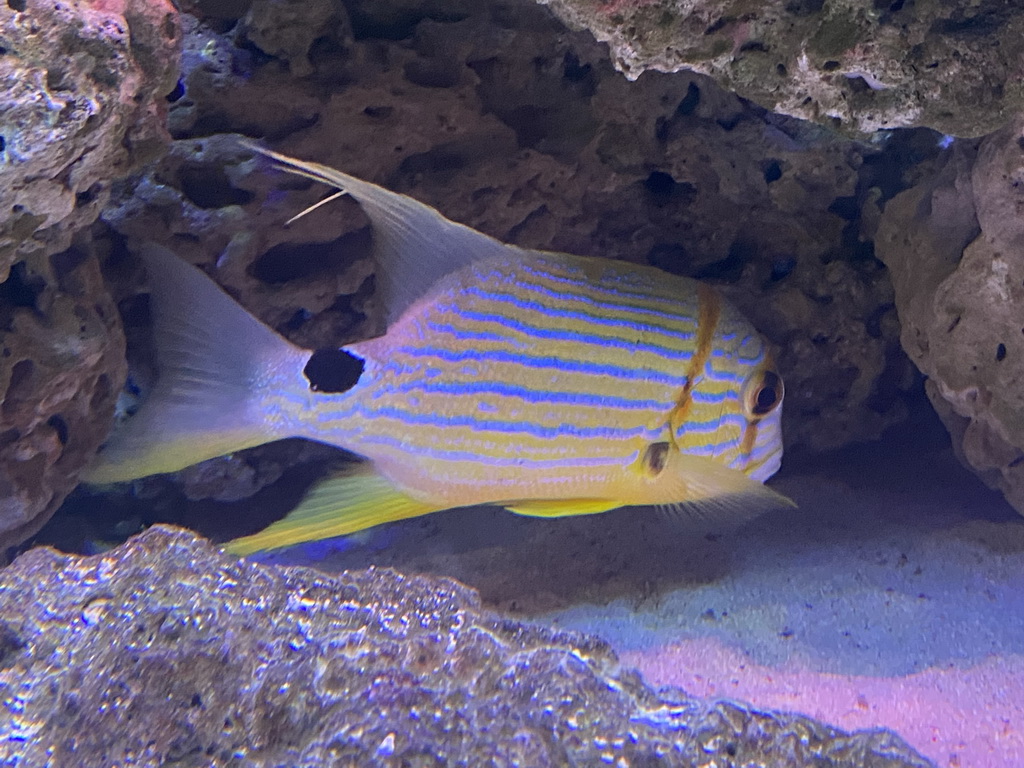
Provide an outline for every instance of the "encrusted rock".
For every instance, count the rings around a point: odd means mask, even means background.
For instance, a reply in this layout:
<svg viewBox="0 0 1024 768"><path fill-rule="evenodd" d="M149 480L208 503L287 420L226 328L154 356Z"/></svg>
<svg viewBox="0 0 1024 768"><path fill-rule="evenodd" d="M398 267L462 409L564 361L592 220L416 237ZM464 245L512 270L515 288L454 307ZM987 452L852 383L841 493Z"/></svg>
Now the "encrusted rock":
<svg viewBox="0 0 1024 768"><path fill-rule="evenodd" d="M742 0L676 0L654 3L643 0L542 0L571 25L589 28L599 39L610 43L617 67L634 79L647 69L671 72L686 68L708 74L721 85L778 112L815 121L850 132L870 133L882 128L926 126L957 136L979 136L1000 127L1010 114L1024 109L1024 79L1020 75L1020 61L1024 53L1024 8L1018 3L997 0L934 2L835 0L775 0L751 4Z"/></svg>
<svg viewBox="0 0 1024 768"><path fill-rule="evenodd" d="M122 3L12 1L0 4L0 225L0 310L2 317L0 367L0 547L23 540L41 527L75 484L78 472L103 440L124 375L124 343L115 308L105 290L93 248L84 233L110 198L111 182L134 171L157 154L166 139L164 97L175 82L180 35L173 6L164 0L128 0Z"/></svg>
<svg viewBox="0 0 1024 768"><path fill-rule="evenodd" d="M895 288L904 348L927 377L927 393L953 436L954 445L964 462L992 487L999 488L1014 507L1024 513L1024 255L1024 117L1018 117L1011 125L977 143L955 143L935 174L890 201L883 214L876 242L879 254L889 267Z"/></svg>
<svg viewBox="0 0 1024 768"><path fill-rule="evenodd" d="M521 624L484 611L475 592L451 580L403 576L391 570L350 571L333 578L311 569L262 567L224 555L190 533L157 527L104 555L78 559L46 548L29 551L0 574L0 761L20 765L157 766L200 763L207 766L486 765L572 766L615 765L822 768L924 768L931 765L892 733L880 730L847 734L799 715L770 713L735 702L702 702L673 689L651 690L633 672L621 669L613 652L600 639Z"/></svg>
<svg viewBox="0 0 1024 768"><path fill-rule="evenodd" d="M158 154L166 139L164 97L174 87L181 36L175 10L169 0L127 0L120 2L13 0L0 6L0 131L0 212L0 278L18 260L68 249L73 233L93 222L109 198L111 180L125 176Z"/></svg>

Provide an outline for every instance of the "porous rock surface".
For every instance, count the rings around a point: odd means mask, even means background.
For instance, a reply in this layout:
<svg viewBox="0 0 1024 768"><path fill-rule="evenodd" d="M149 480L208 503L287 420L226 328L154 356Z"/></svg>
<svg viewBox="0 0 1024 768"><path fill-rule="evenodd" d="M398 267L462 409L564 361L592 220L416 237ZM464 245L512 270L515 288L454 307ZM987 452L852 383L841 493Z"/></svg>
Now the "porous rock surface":
<svg viewBox="0 0 1024 768"><path fill-rule="evenodd" d="M621 669L613 652L598 639L521 624L481 610L477 593L451 580L404 576L386 569L328 575L309 569L259 566L224 555L191 533L160 526L104 555L79 558L41 547L23 555L0 574L0 760L11 765L165 766L169 764L215 766L485 765L574 766L773 766L791 768L924 768L930 764L892 733L880 730L846 734L805 717L761 711L733 701L702 702L673 689L651 690L632 672Z"/></svg>
<svg viewBox="0 0 1024 768"><path fill-rule="evenodd" d="M75 484L78 472L91 457L105 435L124 376L124 341L115 307L106 292L93 246L85 231L110 199L111 181L128 174L156 155L166 139L164 95L175 85L180 36L175 9L168 0L126 0L119 2L11 0L0 5L0 335L0 547L21 541L42 526Z"/></svg>
<svg viewBox="0 0 1024 768"><path fill-rule="evenodd" d="M775 111L819 122L852 133L911 126L926 126L957 136L979 136L999 128L1009 116L1024 108L1024 84L1020 63L1024 54L1024 6L1003 0L775 0L753 3L742 0L542 0L573 26L585 27L610 44L617 67L633 78L648 69L670 72L689 69L711 75L720 85Z"/></svg>
<svg viewBox="0 0 1024 768"><path fill-rule="evenodd" d="M1024 235L1024 117L1018 116L1010 125L979 142L957 143L941 158L934 173L886 204L876 240L877 251L889 268L895 288L904 348L927 378L927 393L949 430L962 461L991 486L1000 489L1012 505L1024 515Z"/></svg>

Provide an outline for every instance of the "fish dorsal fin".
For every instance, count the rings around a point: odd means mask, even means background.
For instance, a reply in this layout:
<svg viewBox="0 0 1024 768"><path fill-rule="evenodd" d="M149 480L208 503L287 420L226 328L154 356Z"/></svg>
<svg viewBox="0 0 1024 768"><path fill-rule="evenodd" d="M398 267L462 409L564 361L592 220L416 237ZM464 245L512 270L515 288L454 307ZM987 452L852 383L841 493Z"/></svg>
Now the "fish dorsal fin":
<svg viewBox="0 0 1024 768"><path fill-rule="evenodd" d="M290 546L295 544L347 535L385 523L424 515L443 508L418 501L401 492L373 469L373 465L368 462L320 481L287 516L255 534L235 539L227 543L225 548L229 553L243 555Z"/></svg>
<svg viewBox="0 0 1024 768"><path fill-rule="evenodd" d="M604 499L595 499L579 498L574 499L534 500L516 502L504 505L509 511L525 516L550 518L568 516L597 514L623 506L620 502Z"/></svg>
<svg viewBox="0 0 1024 768"><path fill-rule="evenodd" d="M378 263L377 286L386 308L387 320L390 324L442 277L476 261L501 256L521 258L522 249L506 244L464 225L448 220L436 210L414 199L318 163L300 160L268 150L250 142L244 142L247 147L276 161L282 170L320 182L352 196L362 207L373 227L374 256ZM323 203L319 203L298 215L303 215Z"/></svg>
<svg viewBox="0 0 1024 768"><path fill-rule="evenodd" d="M732 527L740 525L772 509L797 507L792 500L739 470L728 467L712 458L678 452L670 461L672 466L665 469L674 472L680 483L679 502L657 506L672 517L683 522L703 524L710 523Z"/></svg>

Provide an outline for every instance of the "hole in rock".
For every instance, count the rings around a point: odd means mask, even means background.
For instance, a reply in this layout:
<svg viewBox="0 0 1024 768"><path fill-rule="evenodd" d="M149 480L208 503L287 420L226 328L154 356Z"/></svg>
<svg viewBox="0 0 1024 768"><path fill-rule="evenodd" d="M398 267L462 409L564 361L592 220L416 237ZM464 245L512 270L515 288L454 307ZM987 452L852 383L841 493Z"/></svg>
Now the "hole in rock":
<svg viewBox="0 0 1024 768"><path fill-rule="evenodd" d="M282 243L273 247L256 259L247 270L251 276L267 284L279 284L316 275L341 272L348 264L361 257L369 255L371 243L371 227L363 227L355 231L346 233L336 240L324 243Z"/></svg>
<svg viewBox="0 0 1024 768"><path fill-rule="evenodd" d="M58 414L54 414L48 419L47 423L56 433L59 441L62 445L66 445L68 440L68 427L66 422L63 417Z"/></svg>
<svg viewBox="0 0 1024 768"><path fill-rule="evenodd" d="M214 209L234 205L243 205L251 201L254 196L249 192L233 187L223 169L215 166L186 165L179 172L179 182L184 195L197 207L205 209Z"/></svg>

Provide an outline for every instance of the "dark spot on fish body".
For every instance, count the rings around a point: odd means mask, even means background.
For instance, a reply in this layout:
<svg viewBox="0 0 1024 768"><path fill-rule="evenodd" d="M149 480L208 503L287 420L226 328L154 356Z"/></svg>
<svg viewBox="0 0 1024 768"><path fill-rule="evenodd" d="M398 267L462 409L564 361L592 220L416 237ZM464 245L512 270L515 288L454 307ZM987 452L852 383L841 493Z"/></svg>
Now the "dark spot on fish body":
<svg viewBox="0 0 1024 768"><path fill-rule="evenodd" d="M1006 358L1007 350L1005 344L999 343L997 348L996 355L996 362L1002 362Z"/></svg>
<svg viewBox="0 0 1024 768"><path fill-rule="evenodd" d="M669 451L671 446L669 442L657 442L649 445L645 450L643 458L643 464L651 477L657 477L664 469L666 465Z"/></svg>
<svg viewBox="0 0 1024 768"><path fill-rule="evenodd" d="M310 390L327 393L342 393L348 391L357 383L363 372L365 365L364 360L343 349L323 349L314 352L304 369L304 374L310 383Z"/></svg>

